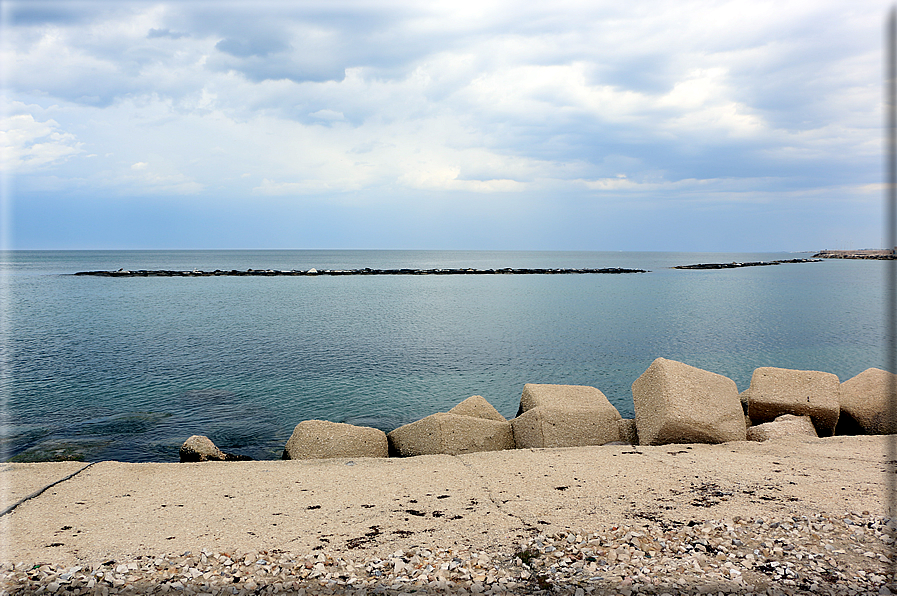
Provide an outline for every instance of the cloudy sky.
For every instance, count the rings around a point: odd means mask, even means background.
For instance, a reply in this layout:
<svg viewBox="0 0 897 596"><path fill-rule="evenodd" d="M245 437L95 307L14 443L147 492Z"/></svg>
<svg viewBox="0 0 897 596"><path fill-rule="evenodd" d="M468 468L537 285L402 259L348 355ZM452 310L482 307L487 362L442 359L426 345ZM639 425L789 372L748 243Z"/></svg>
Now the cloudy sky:
<svg viewBox="0 0 897 596"><path fill-rule="evenodd" d="M396 248L765 251L874 247L882 244L881 137L883 3L839 0L713 1L698 0L408 1L154 2L2 1L2 59L3 243L12 248Z"/></svg>

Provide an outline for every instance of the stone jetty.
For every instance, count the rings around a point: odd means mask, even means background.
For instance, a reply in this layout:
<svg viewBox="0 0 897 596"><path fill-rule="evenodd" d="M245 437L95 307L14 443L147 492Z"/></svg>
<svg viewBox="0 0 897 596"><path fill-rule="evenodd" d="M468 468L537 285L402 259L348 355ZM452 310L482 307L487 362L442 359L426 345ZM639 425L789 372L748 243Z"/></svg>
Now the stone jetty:
<svg viewBox="0 0 897 596"><path fill-rule="evenodd" d="M726 269L761 266L769 266L783 264L799 263L822 262L819 258L798 258L794 259L767 261L743 262L721 263L709 263L675 266L672 269Z"/></svg>
<svg viewBox="0 0 897 596"><path fill-rule="evenodd" d="M510 268L488 269L459 268L417 269L410 268L392 269L317 269L313 268L308 270L283 270L267 269L223 270L208 271L196 270L131 270L121 269L113 271L109 270L76 272L74 275L82 276L121 277L201 277L224 276L352 276L375 275L521 275L544 274L611 274L646 273L646 270L621 268Z"/></svg>

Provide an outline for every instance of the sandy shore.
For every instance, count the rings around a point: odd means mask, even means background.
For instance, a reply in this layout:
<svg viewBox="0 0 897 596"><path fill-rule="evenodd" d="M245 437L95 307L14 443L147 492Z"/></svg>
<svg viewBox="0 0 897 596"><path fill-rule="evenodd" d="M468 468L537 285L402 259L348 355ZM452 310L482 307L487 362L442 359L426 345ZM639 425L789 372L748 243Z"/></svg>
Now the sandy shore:
<svg viewBox="0 0 897 596"><path fill-rule="evenodd" d="M803 553L794 563L820 560L816 583L820 593L842 582L825 569L867 579L852 593L889 589L893 529L886 526L889 505L887 475L890 437L877 436L649 447L614 446L512 451L398 459L125 464L119 462L2 465L3 510L52 483L74 474L0 517L5 582L24 591L51 584L63 591L73 579L53 577L121 568L118 587L112 574L98 584L114 591L137 580L159 583L160 571L180 556L180 564L221 568L208 574L228 579L228 592L219 587L209 593L240 593L248 580L232 581L236 562L256 558L266 565L282 560L280 585L309 590L336 590L340 581L313 574L319 562L323 569L349 561L360 586L402 593L395 579L414 565L390 566L389 585L380 583L371 562L397 557L439 570L434 562L484 556L492 565L494 581L427 576L422 586L485 592L539 590L599 593L608 581L633 591L648 565L666 559L670 572L677 556L694 556L701 571L684 575L696 590L712 567L745 593L760 592L789 577L775 563ZM549 549L554 543L575 548L570 564L580 561L581 580L556 581L558 564L551 573ZM697 527L729 550L706 544L703 567L696 551L681 547L688 535L675 532ZM808 539L787 550L761 539L793 524L793 535ZM633 542L632 532L653 538L655 546ZM527 566L518 554L528 550L539 553ZM618 555L615 541L624 540L629 550ZM37 564L42 566L29 581L23 574ZM275 587L253 581L251 592ZM866 527L862 542L855 537L855 526ZM285 570L304 569L306 578Z"/></svg>

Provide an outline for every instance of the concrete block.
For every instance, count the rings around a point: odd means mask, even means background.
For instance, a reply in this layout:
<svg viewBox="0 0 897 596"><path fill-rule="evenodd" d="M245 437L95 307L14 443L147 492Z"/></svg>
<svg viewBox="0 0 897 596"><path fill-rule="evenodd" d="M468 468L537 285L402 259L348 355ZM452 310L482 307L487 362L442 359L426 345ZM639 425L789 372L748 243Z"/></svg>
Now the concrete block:
<svg viewBox="0 0 897 596"><path fill-rule="evenodd" d="M727 377L678 362L658 357L632 385L637 429L640 445L655 445L673 443L717 443L745 440L746 432L744 416L735 382Z"/></svg>
<svg viewBox="0 0 897 596"><path fill-rule="evenodd" d="M370 457L388 457L388 445L386 433L378 429L318 420L306 420L297 425L285 447L283 459L308 459Z"/></svg>

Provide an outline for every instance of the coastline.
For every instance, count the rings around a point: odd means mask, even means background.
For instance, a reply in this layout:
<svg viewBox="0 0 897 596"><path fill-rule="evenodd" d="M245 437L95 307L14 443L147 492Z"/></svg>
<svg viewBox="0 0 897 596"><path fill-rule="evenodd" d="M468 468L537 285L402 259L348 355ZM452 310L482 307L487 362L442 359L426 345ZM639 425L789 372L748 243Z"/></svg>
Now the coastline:
<svg viewBox="0 0 897 596"><path fill-rule="evenodd" d="M185 464L96 463L0 517L0 531L6 539L0 561L52 568L107 571L111 591L137 582L157 582L174 558L221 568L207 577L192 577L197 587L234 571L219 556L300 561L299 567L278 566L293 588L334 593L341 580L331 567L350 560L359 584L397 594L420 579L423 590L452 587L431 582L448 581L457 589L472 590L477 574L440 580L395 563L419 557L452 559L484 552L493 564L495 591L499 591L498 570L510 573L520 592L538 592L551 583L557 590L614 589L641 583L642 567L654 569L652 577L675 581L662 572L684 556L700 568L676 572L694 585L680 586L680 593L712 582L728 582L726 590L755 593L777 583L775 561L798 568L810 564L866 577L887 572L892 546L883 537L894 533L888 528L858 543L846 518L881 528L889 508L886 479L888 447L894 436L856 436L648 447L621 445L556 449L539 449L391 459L273 461ZM41 485L67 476L85 464L6 464L0 471L7 506ZM681 552L672 533L706 527L705 537L725 539L725 555L721 560L707 552ZM591 554L568 562L583 561L577 581L559 579L564 563L547 556L549 543L585 549L592 535ZM747 534L774 535L783 523L794 525L793 540L804 525L809 543L749 542ZM650 556L646 544L633 549L632 534L657 535L667 546ZM52 573L27 582L6 564L5 582L36 590ZM523 567L515 556L539 543L542 556ZM390 569L377 575L372 562L389 560ZM318 563L333 577L310 576ZM493 588L483 579L477 587L482 593ZM741 532L741 549L728 533ZM229 583L244 591L249 579Z"/></svg>
<svg viewBox="0 0 897 596"><path fill-rule="evenodd" d="M813 255L813 258L834 259L853 259L892 260L897 259L897 253L892 249L860 249L856 250L823 250Z"/></svg>

